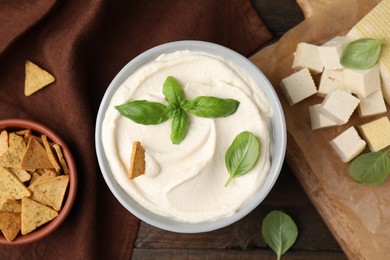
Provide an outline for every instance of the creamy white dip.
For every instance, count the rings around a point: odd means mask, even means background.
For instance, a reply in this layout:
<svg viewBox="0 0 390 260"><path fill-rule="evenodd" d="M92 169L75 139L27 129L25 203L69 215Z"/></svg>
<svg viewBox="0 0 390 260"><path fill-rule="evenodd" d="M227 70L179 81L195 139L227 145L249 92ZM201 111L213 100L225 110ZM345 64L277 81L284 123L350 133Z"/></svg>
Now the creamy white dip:
<svg viewBox="0 0 390 260"><path fill-rule="evenodd" d="M185 51L178 51L173 53L165 54L136 71L117 89L106 112L102 126L102 140L105 154L111 171L119 185L132 197L144 207L157 214L171 217L186 222L196 222L209 221L232 215L249 201L261 187L270 169L271 131L270 119L272 112L265 95L258 84L242 69L224 58L201 52ZM172 144L170 139L171 119L157 125L140 125L123 116L113 107L131 100L147 100L167 104L161 89L167 76L173 76L181 82L187 99L192 99L198 96L211 96L236 99L241 103L236 112L231 116L213 119L197 117L189 114L190 123L187 135L179 145ZM229 177L225 164L225 152L237 135L243 131L251 131L261 142L262 147L259 160L253 169L243 176L234 178L227 187L223 186ZM146 157L146 174L131 180L127 178L133 141L140 141L145 149Z"/></svg>

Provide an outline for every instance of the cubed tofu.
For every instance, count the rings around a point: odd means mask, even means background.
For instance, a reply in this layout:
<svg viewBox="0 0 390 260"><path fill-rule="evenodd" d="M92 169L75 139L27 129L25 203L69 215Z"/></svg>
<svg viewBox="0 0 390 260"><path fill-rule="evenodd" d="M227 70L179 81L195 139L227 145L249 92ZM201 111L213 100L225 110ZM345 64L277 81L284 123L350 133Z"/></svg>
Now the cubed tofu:
<svg viewBox="0 0 390 260"><path fill-rule="evenodd" d="M285 78L281 82L281 86L290 104L293 105L317 93L317 89L315 85L314 81L308 69L306 68L296 72Z"/></svg>
<svg viewBox="0 0 390 260"><path fill-rule="evenodd" d="M308 68L312 74L318 74L322 72L324 66L321 59L320 60L319 51L319 46L307 43L301 42L302 43L298 43L296 50L294 53L294 58L292 68L296 70L300 70L304 68Z"/></svg>
<svg viewBox="0 0 390 260"><path fill-rule="evenodd" d="M390 145L390 124L389 120L387 116L383 116L383 117L377 119L359 126L359 129L362 135L365 139L367 142L368 146L370 150L375 152L380 150Z"/></svg>
<svg viewBox="0 0 390 260"><path fill-rule="evenodd" d="M320 104L314 104L316 105L309 106L309 111L311 123L311 126L312 130L321 129L319 128L324 128L337 125L337 122L334 121L321 113L320 114L319 107L322 105Z"/></svg>
<svg viewBox="0 0 390 260"><path fill-rule="evenodd" d="M366 142L361 138L355 128L352 126L346 130L329 142L332 147L341 159L344 162L348 162L354 158L358 155L364 150L366 146Z"/></svg>
<svg viewBox="0 0 390 260"><path fill-rule="evenodd" d="M344 80L343 70L332 70L324 69L323 73L322 73L319 85L318 92L318 96L325 96L331 92L332 90L339 89L345 89Z"/></svg>
<svg viewBox="0 0 390 260"><path fill-rule="evenodd" d="M386 112L387 110L384 99L383 97L381 88L380 88L375 91L366 97L357 97L361 100L360 101L358 109L360 117L366 117L381 114Z"/></svg>
<svg viewBox="0 0 390 260"><path fill-rule="evenodd" d="M329 93L325 98L319 107L319 111L326 116L340 125L347 123L352 114L359 104L360 100L347 91L338 89L336 89Z"/></svg>
<svg viewBox="0 0 390 260"><path fill-rule="evenodd" d="M319 47L319 54L325 69L332 70L343 69L343 65L340 64L340 59L344 48L347 44L349 40L349 38L345 36L336 36L336 37L330 40Z"/></svg>
<svg viewBox="0 0 390 260"><path fill-rule="evenodd" d="M344 69L344 81L346 89L350 90L352 93L356 94L361 97L365 97L369 95L379 88L381 85L379 67L377 63L376 65L369 69L365 70L358 70L347 68Z"/></svg>

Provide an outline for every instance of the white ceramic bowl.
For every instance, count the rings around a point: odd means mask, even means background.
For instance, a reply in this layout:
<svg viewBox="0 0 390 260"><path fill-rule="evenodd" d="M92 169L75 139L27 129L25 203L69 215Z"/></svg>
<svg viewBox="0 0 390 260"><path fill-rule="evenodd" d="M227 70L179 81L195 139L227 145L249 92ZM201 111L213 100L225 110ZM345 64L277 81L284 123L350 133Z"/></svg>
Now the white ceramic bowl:
<svg viewBox="0 0 390 260"><path fill-rule="evenodd" d="M253 210L261 203L271 190L279 175L284 159L286 144L286 126L283 111L279 100L272 86L266 77L256 66L243 56L225 47L211 43L199 41L179 41L165 44L155 47L141 54L129 62L118 74L113 80L109 86L102 100L97 116L95 138L98 161L104 178L109 188L114 195L123 206L137 217L142 220L156 227L170 231L184 233L194 233L212 231L229 225L241 219ZM195 223L187 223L153 213L138 203L122 189L113 176L105 155L102 142L102 124L106 110L114 93L118 88L131 74L144 65L154 60L162 54L174 52L179 50L185 50L206 52L212 54L223 57L231 61L248 72L262 89L266 96L273 111L273 115L271 119L274 143L272 149L271 167L264 183L250 201L233 215L215 221Z"/></svg>

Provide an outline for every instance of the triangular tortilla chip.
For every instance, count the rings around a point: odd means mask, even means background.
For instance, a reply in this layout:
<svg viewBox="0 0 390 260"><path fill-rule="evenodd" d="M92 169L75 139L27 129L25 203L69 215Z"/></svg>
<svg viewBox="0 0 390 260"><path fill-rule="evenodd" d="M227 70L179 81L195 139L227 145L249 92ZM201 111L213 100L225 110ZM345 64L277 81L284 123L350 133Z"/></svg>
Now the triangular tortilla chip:
<svg viewBox="0 0 390 260"><path fill-rule="evenodd" d="M55 149L57 156L61 164L64 174L69 175L69 169L67 165L66 161L61 150L60 146L57 144L53 144L53 148Z"/></svg>
<svg viewBox="0 0 390 260"><path fill-rule="evenodd" d="M52 75L48 72L30 61L27 60L25 64L25 89L24 91L26 96L29 96L48 85L55 81L55 79L53 75Z"/></svg>
<svg viewBox="0 0 390 260"><path fill-rule="evenodd" d="M19 136L14 133L9 133L8 137L9 147L6 152L2 155L0 157L0 166L4 167L15 168L20 168L20 162L22 158L26 148L26 144L23 137Z"/></svg>
<svg viewBox="0 0 390 260"><path fill-rule="evenodd" d="M3 211L3 212L20 213L21 211L21 201L19 200L11 199L7 199L0 207L0 212Z"/></svg>
<svg viewBox="0 0 390 260"><path fill-rule="evenodd" d="M38 172L33 172L39 176L35 176L36 178L35 180L31 181L30 180L30 184L29 189L34 184L51 179L53 179L58 176L57 175L54 171L49 171L45 172L40 175L39 174Z"/></svg>
<svg viewBox="0 0 390 260"><path fill-rule="evenodd" d="M48 168L54 168L58 173L61 169L61 167L58 162L55 155L54 154L51 145L48 141L46 136L44 135L41 136L45 148L49 159L52 165L53 166Z"/></svg>
<svg viewBox="0 0 390 260"><path fill-rule="evenodd" d="M53 168L51 161L50 161L47 153L45 148L38 142L36 138L30 138L26 149L22 159L20 165L23 169L38 169Z"/></svg>
<svg viewBox="0 0 390 260"><path fill-rule="evenodd" d="M145 173L145 153L144 149L139 141L133 142L132 151L130 164L130 168L128 174L129 179L133 179Z"/></svg>
<svg viewBox="0 0 390 260"><path fill-rule="evenodd" d="M0 212L0 229L2 232L5 238L9 241L13 241L19 232L21 228L21 214L19 213L4 212Z"/></svg>
<svg viewBox="0 0 390 260"><path fill-rule="evenodd" d="M69 175L62 175L54 178L51 178L43 181L39 181L39 179L33 184L29 187L32 192L31 198L44 204L52 207L54 210L58 211L61 209L66 190L69 182Z"/></svg>
<svg viewBox="0 0 390 260"><path fill-rule="evenodd" d="M13 168L9 168L10 171L22 182L23 182L23 183L28 181L31 180L31 176L26 170Z"/></svg>
<svg viewBox="0 0 390 260"><path fill-rule="evenodd" d="M31 130L29 129L25 129L17 131L14 133L20 136L22 136L26 138L26 136L31 136Z"/></svg>
<svg viewBox="0 0 390 260"><path fill-rule="evenodd" d="M36 171L34 171L31 175L30 185L31 185L42 176Z"/></svg>
<svg viewBox="0 0 390 260"><path fill-rule="evenodd" d="M6 168L0 167L0 204L6 200L9 199L21 199L21 198L26 196L30 196L31 194L30 190L26 188L20 180Z"/></svg>
<svg viewBox="0 0 390 260"><path fill-rule="evenodd" d="M47 206L26 197L22 198L21 222L21 232L23 236L31 232L37 228L47 223L56 217L58 214L56 211Z"/></svg>
<svg viewBox="0 0 390 260"><path fill-rule="evenodd" d="M4 154L8 149L8 134L6 130L3 130L0 134L0 156Z"/></svg>

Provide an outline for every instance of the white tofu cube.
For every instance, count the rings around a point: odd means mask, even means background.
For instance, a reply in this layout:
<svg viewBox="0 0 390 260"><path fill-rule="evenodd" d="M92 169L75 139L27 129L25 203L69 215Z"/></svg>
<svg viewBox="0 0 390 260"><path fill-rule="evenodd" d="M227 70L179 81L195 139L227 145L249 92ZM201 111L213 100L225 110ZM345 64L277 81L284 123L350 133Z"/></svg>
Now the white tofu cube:
<svg viewBox="0 0 390 260"><path fill-rule="evenodd" d="M337 137L330 141L330 144L335 151L339 156L343 162L348 162L354 158L358 155L365 149L366 143L363 139L361 139L358 133L355 128L352 126L346 130L339 135Z"/></svg>
<svg viewBox="0 0 390 260"><path fill-rule="evenodd" d="M323 44L323 45L319 47L319 54L325 68L325 69L332 70L343 69L344 66L340 64L340 59L344 48L347 44L349 40L349 38L345 36L336 36L336 37Z"/></svg>
<svg viewBox="0 0 390 260"><path fill-rule="evenodd" d="M378 89L366 97L359 97L360 101L358 109L360 117L366 117L376 115L383 113L385 113L387 110L383 96L381 88Z"/></svg>
<svg viewBox="0 0 390 260"><path fill-rule="evenodd" d="M356 94L361 97L365 97L369 95L379 88L381 84L380 78L379 65L377 64L371 68L367 70L356 70L348 68L344 68L344 80L346 89L350 90L352 93Z"/></svg>
<svg viewBox="0 0 390 260"><path fill-rule="evenodd" d="M318 74L322 72L324 66L321 59L320 60L319 51L319 46L302 42L297 44L297 48L294 54L294 58L292 68L298 70L300 70L304 68L308 68L312 74Z"/></svg>
<svg viewBox="0 0 390 260"><path fill-rule="evenodd" d="M309 106L309 111L311 123L311 126L312 130L333 126L337 125L337 123L321 113L320 114L319 108L321 104L317 104L315 105Z"/></svg>
<svg viewBox="0 0 390 260"><path fill-rule="evenodd" d="M292 74L281 81L281 86L288 100L291 105L295 104L303 100L308 97L313 95L317 93L317 90L313 79L308 69L306 68Z"/></svg>
<svg viewBox="0 0 390 260"><path fill-rule="evenodd" d="M361 133L367 142L370 149L370 150L375 152L380 150L390 145L390 124L389 120L387 116L384 116L380 118L364 124L359 126L359 129Z"/></svg>
<svg viewBox="0 0 390 260"><path fill-rule="evenodd" d="M331 92L332 90L339 89L345 89L344 80L343 70L332 70L324 69L323 73L322 73L317 94L320 96L325 96Z"/></svg>
<svg viewBox="0 0 390 260"><path fill-rule="evenodd" d="M319 108L319 111L332 120L336 122L340 125L347 123L352 114L359 104L360 100L347 91L343 90L336 89L331 92L327 95Z"/></svg>

